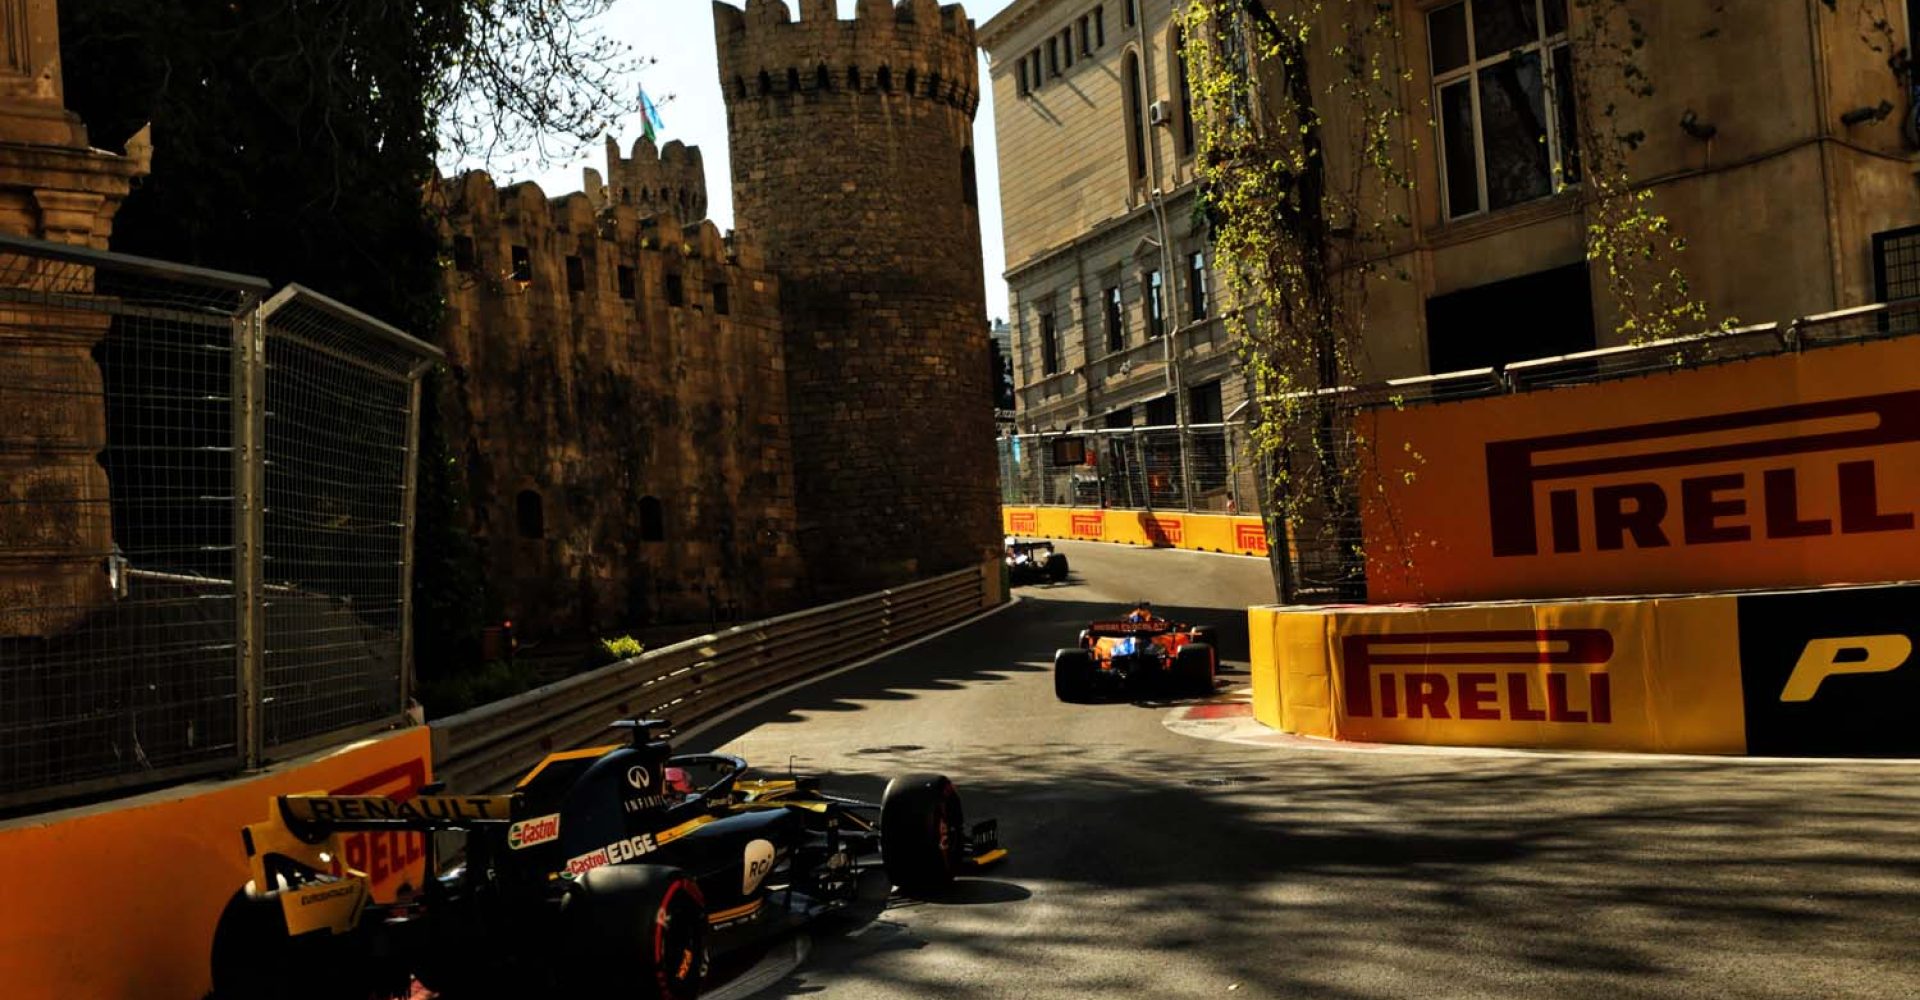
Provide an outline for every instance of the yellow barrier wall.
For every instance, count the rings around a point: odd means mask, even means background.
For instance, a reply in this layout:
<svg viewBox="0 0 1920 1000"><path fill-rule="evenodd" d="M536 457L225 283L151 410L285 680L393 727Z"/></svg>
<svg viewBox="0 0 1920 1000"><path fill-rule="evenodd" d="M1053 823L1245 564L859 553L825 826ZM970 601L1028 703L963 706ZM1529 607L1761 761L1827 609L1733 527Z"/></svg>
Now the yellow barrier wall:
<svg viewBox="0 0 1920 1000"><path fill-rule="evenodd" d="M1264 525L1259 517L1192 513L1048 507L1003 507L1003 529L1006 534L1019 537L1093 541L1261 556L1268 554Z"/></svg>
<svg viewBox="0 0 1920 1000"><path fill-rule="evenodd" d="M1746 748L1736 599L1730 595L1689 598L1437 607L1259 608L1251 610L1255 718L1285 732L1357 741L1468 746L1567 748L1658 752L1743 753Z"/></svg>
<svg viewBox="0 0 1920 1000"><path fill-rule="evenodd" d="M213 930L228 897L249 878L239 831L244 824L265 820L271 796L309 790L408 797L430 778L430 730L419 727L341 749L262 774L228 782L196 784L113 803L16 820L0 828L0 898L9 902L0 916L0 992L16 997L155 998L197 999L210 991L209 955ZM361 834L345 844L350 862L376 876L376 893L387 898L402 882L420 883L423 855L417 834Z"/></svg>

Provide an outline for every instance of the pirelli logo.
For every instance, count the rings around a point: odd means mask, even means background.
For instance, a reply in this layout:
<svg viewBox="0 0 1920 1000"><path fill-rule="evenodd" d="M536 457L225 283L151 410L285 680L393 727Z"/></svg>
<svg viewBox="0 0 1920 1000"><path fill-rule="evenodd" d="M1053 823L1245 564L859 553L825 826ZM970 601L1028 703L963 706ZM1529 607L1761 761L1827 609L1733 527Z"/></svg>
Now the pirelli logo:
<svg viewBox="0 0 1920 1000"><path fill-rule="evenodd" d="M1070 526L1072 537L1076 538L1098 540L1104 538L1104 515L1100 513L1071 515Z"/></svg>
<svg viewBox="0 0 1920 1000"><path fill-rule="evenodd" d="M1261 554L1267 554L1268 548L1264 525L1239 523L1235 525L1236 548L1251 551Z"/></svg>
<svg viewBox="0 0 1920 1000"><path fill-rule="evenodd" d="M1489 526L1494 557L1532 557L1547 549L1557 554L1913 531L1916 497L1883 497L1879 463L1858 450L1920 441L1920 391L1905 391L1562 434L1489 442L1485 447ZM1837 452L1854 452L1825 466L1806 462L1804 457ZM1745 471L1725 468L1734 462L1749 463ZM1544 487L1545 517L1539 506Z"/></svg>
<svg viewBox="0 0 1920 1000"><path fill-rule="evenodd" d="M1184 531L1185 523L1183 519L1174 517L1143 516L1142 525L1150 541L1159 546L1178 546L1184 544Z"/></svg>
<svg viewBox="0 0 1920 1000"><path fill-rule="evenodd" d="M1615 652L1612 634L1601 628L1448 631L1347 635L1341 641L1345 709L1348 717L1569 723L1606 725L1612 722L1611 678L1605 668Z"/></svg>
<svg viewBox="0 0 1920 1000"><path fill-rule="evenodd" d="M1029 511L1025 512L1008 512L1008 526L1009 532L1016 535L1037 533L1038 527L1038 516L1036 512Z"/></svg>

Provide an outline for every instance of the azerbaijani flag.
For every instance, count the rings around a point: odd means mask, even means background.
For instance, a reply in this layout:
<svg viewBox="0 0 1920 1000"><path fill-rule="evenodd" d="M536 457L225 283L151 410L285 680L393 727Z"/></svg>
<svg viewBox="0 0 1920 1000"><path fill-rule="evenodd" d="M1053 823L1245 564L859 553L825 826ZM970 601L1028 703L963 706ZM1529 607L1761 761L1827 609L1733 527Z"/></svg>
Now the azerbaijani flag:
<svg viewBox="0 0 1920 1000"><path fill-rule="evenodd" d="M657 141L656 129L664 127L657 108L642 86L639 95L642 106L643 130L643 137L650 142Z"/></svg>

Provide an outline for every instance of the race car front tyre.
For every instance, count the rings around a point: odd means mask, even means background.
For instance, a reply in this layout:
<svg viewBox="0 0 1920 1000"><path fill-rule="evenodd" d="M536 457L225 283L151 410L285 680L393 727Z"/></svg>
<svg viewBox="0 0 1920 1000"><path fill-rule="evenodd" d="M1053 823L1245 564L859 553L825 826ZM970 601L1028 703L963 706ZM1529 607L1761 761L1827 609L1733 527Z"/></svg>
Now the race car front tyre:
<svg viewBox="0 0 1920 1000"><path fill-rule="evenodd" d="M567 887L561 906L562 920L573 948L566 986L581 998L643 998L647 1000L692 1000L699 995L708 964L708 917L705 903L695 880L677 868L656 865L628 864L591 869Z"/></svg>
<svg viewBox="0 0 1920 1000"><path fill-rule="evenodd" d="M1216 655L1214 647L1204 643L1190 643L1180 648L1176 656L1173 672L1176 684L1183 693L1194 695L1212 694L1214 690Z"/></svg>
<svg viewBox="0 0 1920 1000"><path fill-rule="evenodd" d="M1059 554L1055 554L1047 560L1045 568L1048 579L1055 583L1067 581L1069 573L1069 564L1066 556Z"/></svg>
<svg viewBox="0 0 1920 1000"><path fill-rule="evenodd" d="M1088 648L1057 650L1054 659L1054 679L1056 696L1059 701L1067 703L1083 703L1092 700L1096 667L1092 653ZM1083 642L1089 641L1083 637Z"/></svg>
<svg viewBox="0 0 1920 1000"><path fill-rule="evenodd" d="M892 883L911 895L926 895L946 888L960 869L965 859L965 839L968 833L959 796L950 779L936 774L914 774L891 779L883 795L880 822L881 855L884 869Z"/></svg>
<svg viewBox="0 0 1920 1000"><path fill-rule="evenodd" d="M337 935L323 929L294 937L289 934L278 891L255 895L241 889L228 900L215 928L211 950L212 1000L362 1000L383 990L405 989L405 973L394 969L376 969L364 930Z"/></svg>

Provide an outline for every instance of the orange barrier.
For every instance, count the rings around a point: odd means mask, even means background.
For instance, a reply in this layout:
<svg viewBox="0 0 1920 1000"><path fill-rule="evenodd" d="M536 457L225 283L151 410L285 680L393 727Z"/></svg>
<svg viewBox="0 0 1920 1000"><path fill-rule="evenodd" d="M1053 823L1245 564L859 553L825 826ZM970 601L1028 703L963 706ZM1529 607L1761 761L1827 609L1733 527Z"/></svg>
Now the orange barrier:
<svg viewBox="0 0 1920 1000"><path fill-rule="evenodd" d="M249 877L239 832L244 824L265 820L272 795L308 791L409 797L430 779L429 731L421 726L233 781L195 784L120 801L16 820L0 827L0 897L13 901L0 918L0 979L11 997L198 998L210 991L209 957L213 930L225 902ZM375 894L388 899L403 882L418 885L423 873L423 847L418 834L356 834L345 843L346 862L375 876Z"/></svg>
<svg viewBox="0 0 1920 1000"><path fill-rule="evenodd" d="M1003 507L1003 528L1006 534L1019 537L1095 541L1133 545L1264 556L1268 553L1264 524L1259 517L1176 512L1047 507Z"/></svg>
<svg viewBox="0 0 1920 1000"><path fill-rule="evenodd" d="M1367 742L1668 752L1809 755L1920 755L1920 732L1911 723L1912 706L1920 703L1920 587L1911 584L1624 600L1399 607L1250 608L1255 719L1273 728L1304 735Z"/></svg>
<svg viewBox="0 0 1920 1000"><path fill-rule="evenodd" d="M1379 489L1363 489L1369 596L1376 602L1471 600L1676 592L1920 579L1920 388L1920 337L1904 337L1566 388L1364 413L1358 419L1382 466L1372 471Z"/></svg>

